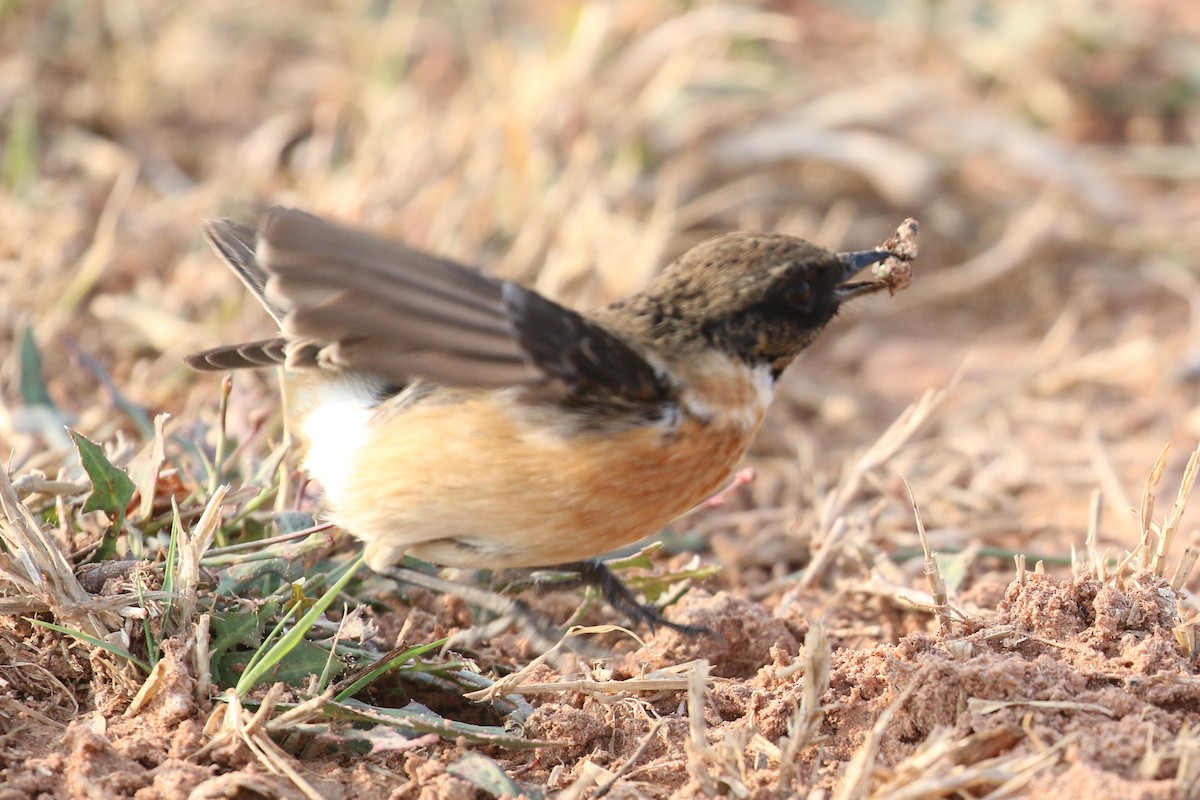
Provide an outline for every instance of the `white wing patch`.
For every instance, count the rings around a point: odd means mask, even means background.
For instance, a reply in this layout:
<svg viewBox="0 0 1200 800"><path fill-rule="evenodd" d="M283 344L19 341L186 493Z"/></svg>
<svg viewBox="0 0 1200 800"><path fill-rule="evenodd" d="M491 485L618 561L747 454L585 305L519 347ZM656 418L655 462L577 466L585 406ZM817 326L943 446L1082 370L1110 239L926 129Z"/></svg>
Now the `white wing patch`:
<svg viewBox="0 0 1200 800"><path fill-rule="evenodd" d="M302 408L307 409L300 426L300 431L308 445L304 465L309 474L322 484L329 504L336 508L345 493L356 453L367 443L369 422L378 403L370 384L362 380L347 377L340 380L326 382L303 391L298 399Z"/></svg>

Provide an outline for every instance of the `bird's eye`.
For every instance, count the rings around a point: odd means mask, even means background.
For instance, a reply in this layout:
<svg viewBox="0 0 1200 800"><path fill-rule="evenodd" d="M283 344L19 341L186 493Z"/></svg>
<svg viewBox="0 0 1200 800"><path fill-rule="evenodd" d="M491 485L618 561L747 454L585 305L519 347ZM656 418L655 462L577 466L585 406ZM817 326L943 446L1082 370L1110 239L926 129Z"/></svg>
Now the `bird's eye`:
<svg viewBox="0 0 1200 800"><path fill-rule="evenodd" d="M811 284L807 281L800 280L794 283L788 288L786 297L787 303L800 312L805 314L809 313L812 309L813 292Z"/></svg>

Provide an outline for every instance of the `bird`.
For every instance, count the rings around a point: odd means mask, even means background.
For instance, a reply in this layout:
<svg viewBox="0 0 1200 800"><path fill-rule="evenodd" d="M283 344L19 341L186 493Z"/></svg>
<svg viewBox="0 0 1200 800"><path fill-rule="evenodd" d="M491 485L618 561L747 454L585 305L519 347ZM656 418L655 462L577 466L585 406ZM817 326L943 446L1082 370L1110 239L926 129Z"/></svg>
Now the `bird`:
<svg viewBox="0 0 1200 800"><path fill-rule="evenodd" d="M848 301L894 286L884 277L855 279L863 269L897 255L887 248L839 254L780 233L734 232L710 238L687 251L637 292L597 309L575 311L513 281L300 211L274 206L256 227L229 219L208 220L203 229L210 244L278 324L278 336L206 349L184 359L194 370L215 371L284 366L288 375L290 425L307 444L302 466L323 487L323 503L333 523L363 541L365 561L375 571L388 571L409 554L439 566L475 569L553 568L566 570L601 588L609 602L639 621L664 622L656 610L641 604L597 558L651 535L716 492L733 474L764 419L781 375Z"/></svg>

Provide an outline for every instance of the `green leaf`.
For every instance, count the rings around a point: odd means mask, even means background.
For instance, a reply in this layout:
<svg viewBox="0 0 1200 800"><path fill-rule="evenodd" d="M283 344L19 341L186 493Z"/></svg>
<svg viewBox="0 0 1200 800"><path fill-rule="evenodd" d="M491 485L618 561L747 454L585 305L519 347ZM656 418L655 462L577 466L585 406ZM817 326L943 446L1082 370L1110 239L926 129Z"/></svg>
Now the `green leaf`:
<svg viewBox="0 0 1200 800"><path fill-rule="evenodd" d="M935 553L934 557L948 593L953 597L964 582L971 566L979 555L969 548L961 552L949 554Z"/></svg>
<svg viewBox="0 0 1200 800"><path fill-rule="evenodd" d="M304 511L297 511L293 510L274 513L274 520L280 534L286 534L306 530L315 526L316 521L312 514Z"/></svg>
<svg viewBox="0 0 1200 800"><path fill-rule="evenodd" d="M312 675L319 675L326 670L330 651L314 643L307 641L301 641L288 650L265 672L261 673L258 679L282 682L291 686L304 686ZM215 659L213 672L220 686L234 685L244 677L254 655L246 650L222 654ZM333 673L343 672L346 665L335 659Z"/></svg>
<svg viewBox="0 0 1200 800"><path fill-rule="evenodd" d="M528 788L524 788L506 774L502 768L493 760L479 752L470 751L446 768L446 772L465 781L495 797L506 797L531 796Z"/></svg>
<svg viewBox="0 0 1200 800"><path fill-rule="evenodd" d="M261 596L269 595L285 583L289 583L303 577L303 565L297 562L275 557L261 558L256 554L245 554L240 556L242 562L229 567L221 576L216 592L219 596L249 596L256 592ZM207 567L219 566L222 562L214 562L206 558L202 563Z"/></svg>
<svg viewBox="0 0 1200 800"><path fill-rule="evenodd" d="M357 560L346 566L340 577L330 587L294 625L295 626L267 648L239 680L236 689L239 696L244 697L254 685L265 677L285 655L299 644L318 619L332 603L365 562L361 556Z"/></svg>
<svg viewBox="0 0 1200 800"><path fill-rule="evenodd" d="M148 674L151 670L151 665L135 657L128 651L122 648L78 630L28 617L23 617L26 621L32 624L68 635L127 660L139 667Z"/></svg>
<svg viewBox="0 0 1200 800"><path fill-rule="evenodd" d="M442 638L429 643L409 648L393 657L377 664L372 668L338 693L334 698L337 703L350 699L359 691L374 681L382 675L394 669L398 669L424 655L444 645L448 639Z"/></svg>
<svg viewBox="0 0 1200 800"><path fill-rule="evenodd" d="M222 653L238 646L254 648L261 644L263 623L259 614L249 611L228 611L226 612L214 612L211 616L210 624L212 635L210 649L216 653Z"/></svg>
<svg viewBox="0 0 1200 800"><path fill-rule="evenodd" d="M328 718L387 725L396 729L416 733L434 733L448 740L455 740L461 738L469 744L498 746L516 749L533 749L566 743L567 742L526 739L501 727L479 725L443 718L432 711L413 703L404 709L376 707L356 700L351 700L344 703L328 702L322 708L322 714ZM254 708L254 701L247 699L242 703L249 708ZM291 707L282 702L277 708L286 711Z"/></svg>
<svg viewBox="0 0 1200 800"><path fill-rule="evenodd" d="M7 139L6 146L0 156L0 183L13 194L20 198L29 197L36 183L38 175L38 121L37 114L38 104L35 98L26 95L21 101L11 104L7 109L9 121L1 137Z"/></svg>
<svg viewBox="0 0 1200 800"><path fill-rule="evenodd" d="M22 335L19 386L20 395L24 405L55 407L44 382L42 361L31 328L26 327Z"/></svg>
<svg viewBox="0 0 1200 800"><path fill-rule="evenodd" d="M119 521L123 520L125 511L135 491L135 484L124 471L117 468L110 462L101 447L75 431L69 431L79 453L82 465L92 483L93 487L82 508L82 512L104 511L111 517Z"/></svg>
<svg viewBox="0 0 1200 800"><path fill-rule="evenodd" d="M303 686L311 676L323 674L333 676L341 675L347 667L343 662L335 657L331 659L329 650L311 641L301 641L294 649L290 650L278 664L272 676L274 680L281 681L293 686Z"/></svg>
<svg viewBox="0 0 1200 800"><path fill-rule="evenodd" d="M665 595L672 586L687 580L704 580L720 573L720 567L715 565L706 565L690 569L683 569L661 575L640 576L626 579L624 584L633 591L640 591L650 603L656 603Z"/></svg>

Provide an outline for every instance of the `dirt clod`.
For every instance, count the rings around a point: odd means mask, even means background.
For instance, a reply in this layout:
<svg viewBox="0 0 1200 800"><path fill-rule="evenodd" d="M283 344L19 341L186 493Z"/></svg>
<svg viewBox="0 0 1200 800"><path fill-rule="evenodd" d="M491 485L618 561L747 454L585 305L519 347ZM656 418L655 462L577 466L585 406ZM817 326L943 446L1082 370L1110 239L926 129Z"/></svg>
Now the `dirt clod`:
<svg viewBox="0 0 1200 800"><path fill-rule="evenodd" d="M690 634L667 629L656 636L656 643L674 662L703 658L709 660L714 676L748 678L771 659L771 647L780 647L795 653L799 645L784 623L774 617L762 606L726 592L720 592L710 598L699 592L688 594L671 612L671 621L707 629L713 633Z"/></svg>

